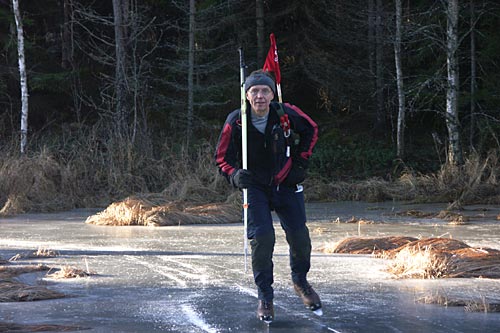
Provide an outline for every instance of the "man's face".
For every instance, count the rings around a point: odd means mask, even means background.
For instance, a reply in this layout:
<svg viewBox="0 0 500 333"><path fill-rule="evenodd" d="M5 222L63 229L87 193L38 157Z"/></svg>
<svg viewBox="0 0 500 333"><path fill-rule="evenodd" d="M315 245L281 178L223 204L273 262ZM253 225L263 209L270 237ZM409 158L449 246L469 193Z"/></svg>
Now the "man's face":
<svg viewBox="0 0 500 333"><path fill-rule="evenodd" d="M247 91L246 96L250 103L252 110L256 115L261 117L266 115L269 111L269 106L274 97L274 93L270 87L266 85L254 85Z"/></svg>

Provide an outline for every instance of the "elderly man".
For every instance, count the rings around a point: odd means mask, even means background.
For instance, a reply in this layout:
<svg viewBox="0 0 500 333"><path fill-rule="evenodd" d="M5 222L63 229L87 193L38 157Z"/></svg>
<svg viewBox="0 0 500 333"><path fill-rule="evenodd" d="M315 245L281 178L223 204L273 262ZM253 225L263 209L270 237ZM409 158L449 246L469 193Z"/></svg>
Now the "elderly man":
<svg viewBox="0 0 500 333"><path fill-rule="evenodd" d="M268 323L274 319L273 297L273 253L275 242L275 234L271 212L275 211L285 232L290 251L291 276L295 291L302 299L307 308L320 315L321 309L321 299L308 282L306 277L310 268L311 242L306 222L302 182L305 178L309 159L317 139L317 125L308 116L295 106L273 102L276 91L275 82L268 73L260 70L252 73L245 81L245 92L251 111L247 115L248 169L242 169L242 141L241 110L237 109L228 115L219 139L215 155L216 163L220 172L236 189L248 189L248 225L247 236L250 241L252 253L252 267L254 280L258 290L258 300L257 317Z"/></svg>

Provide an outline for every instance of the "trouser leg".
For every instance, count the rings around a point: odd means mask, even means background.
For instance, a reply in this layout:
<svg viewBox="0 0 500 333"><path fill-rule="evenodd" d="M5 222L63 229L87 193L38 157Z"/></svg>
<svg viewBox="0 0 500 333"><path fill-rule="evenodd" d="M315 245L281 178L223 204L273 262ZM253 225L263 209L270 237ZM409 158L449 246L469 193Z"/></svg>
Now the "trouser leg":
<svg viewBox="0 0 500 333"><path fill-rule="evenodd" d="M291 276L294 283L301 285L306 282L306 276L310 269L311 243L309 231L306 225L306 218L303 192L299 191L294 188L289 188L285 187L279 189L274 193L276 202L275 207L283 228L286 234L286 239L289 245L290 264L291 270Z"/></svg>
<svg viewBox="0 0 500 333"><path fill-rule="evenodd" d="M261 300L269 301L273 300L274 296L272 285L273 283L273 263L272 258L275 241L274 229L266 234L257 236L250 241L252 252L252 267L255 283L258 288L258 298Z"/></svg>
<svg viewBox="0 0 500 333"><path fill-rule="evenodd" d="M269 192L264 189L256 187L248 188L248 199L249 203L248 216L248 232L247 236L250 240L250 244L252 252L252 267L254 278L258 291L259 300L272 301L274 296L272 286L273 282L273 263L272 259L275 241L275 235L272 223L271 209L269 203Z"/></svg>
<svg viewBox="0 0 500 333"><path fill-rule="evenodd" d="M308 228L305 226L298 230L286 232L286 238L290 248L289 252L290 256L291 277L294 284L303 285L307 281L306 278L310 268L311 244Z"/></svg>

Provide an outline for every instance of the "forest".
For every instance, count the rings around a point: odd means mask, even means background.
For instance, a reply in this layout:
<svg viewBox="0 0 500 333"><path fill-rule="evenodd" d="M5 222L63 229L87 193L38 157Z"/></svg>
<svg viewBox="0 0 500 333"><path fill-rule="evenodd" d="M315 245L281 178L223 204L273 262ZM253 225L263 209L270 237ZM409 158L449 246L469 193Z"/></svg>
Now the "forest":
<svg viewBox="0 0 500 333"><path fill-rule="evenodd" d="M227 114L240 106L239 48L243 48L248 72L262 68L270 45L270 33L276 36L284 101L297 105L319 124L319 138L309 167L308 200L404 200L449 202L454 208L470 202L500 203L499 177L500 125L500 3L492 0L363 0L266 0L50 0L38 1L0 0L0 200L1 214L103 206L131 195L154 192L177 200L202 201L224 201L232 191L218 174L213 158L216 142Z"/></svg>

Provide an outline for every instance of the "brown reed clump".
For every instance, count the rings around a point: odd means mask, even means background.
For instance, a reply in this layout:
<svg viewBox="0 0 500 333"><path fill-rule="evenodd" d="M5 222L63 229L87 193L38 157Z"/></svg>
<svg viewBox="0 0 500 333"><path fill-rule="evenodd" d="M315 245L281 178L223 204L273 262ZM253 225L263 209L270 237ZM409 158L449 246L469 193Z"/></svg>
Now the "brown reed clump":
<svg viewBox="0 0 500 333"><path fill-rule="evenodd" d="M373 254L380 258L393 259L386 270L400 278L422 278L426 279L439 278L500 278L500 250L485 248L474 248L461 241L448 238L431 238L419 239L403 236L391 236L387 237L350 237L332 244L325 244L317 250L328 253Z"/></svg>
<svg viewBox="0 0 500 333"><path fill-rule="evenodd" d="M44 265L39 264L37 265L4 265L0 266L0 302L9 302L32 301L66 297L64 294L48 289L42 286L33 286L25 284L14 279L17 276L23 274L49 270L49 267Z"/></svg>
<svg viewBox="0 0 500 333"><path fill-rule="evenodd" d="M427 304L434 304L443 306L448 307L463 307L465 312L483 312L487 313L496 312L500 312L500 304L488 301L483 297L480 299L468 299L468 300L452 298L438 293L437 294L424 296L417 299L417 302Z"/></svg>
<svg viewBox="0 0 500 333"><path fill-rule="evenodd" d="M9 278L17 276L26 273L31 273L39 271L44 271L49 270L49 267L45 265L39 264L37 265L4 265L0 266L0 278Z"/></svg>
<svg viewBox="0 0 500 333"><path fill-rule="evenodd" d="M387 237L381 237L377 238L373 237L351 237L332 244L327 244L318 250L327 253L339 253L362 254L379 254L389 250L398 248L403 245L416 240L416 238L403 236L391 236Z"/></svg>
<svg viewBox="0 0 500 333"><path fill-rule="evenodd" d="M489 249L473 248L460 241L456 240L441 238L430 238L416 241L389 252L388 256L394 259L387 270L399 278L469 278L473 277L480 278L500 278L500 251L495 249Z"/></svg>
<svg viewBox="0 0 500 333"><path fill-rule="evenodd" d="M75 278L88 277L97 274L94 272L87 271L73 267L67 266L63 266L63 267L57 270L52 273L47 273L46 277L56 279L64 279Z"/></svg>
<svg viewBox="0 0 500 333"><path fill-rule="evenodd" d="M431 218L436 216L436 214L435 213L419 211L420 210L406 210L408 211L403 211L395 213L396 216L412 217L421 218Z"/></svg>
<svg viewBox="0 0 500 333"><path fill-rule="evenodd" d="M130 197L122 201L114 203L109 206L105 210L87 218L86 223L100 225L118 225L116 226L131 225L161 226L191 224L203 224L230 223L239 221L240 217L240 209L233 203L222 203L195 205L180 201L168 201L160 195L153 196Z"/></svg>
<svg viewBox="0 0 500 333"><path fill-rule="evenodd" d="M58 255L58 252L44 247L40 247L36 250L38 251L23 253L25 254L17 254L10 258L9 261L15 261L23 259L32 258L49 258L54 257Z"/></svg>
<svg viewBox="0 0 500 333"><path fill-rule="evenodd" d="M13 302L32 301L52 299L65 297L65 295L61 293L56 291L50 290L42 286L31 286L17 281L13 279L5 278L0 278L0 302Z"/></svg>

